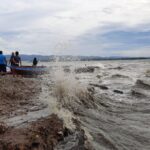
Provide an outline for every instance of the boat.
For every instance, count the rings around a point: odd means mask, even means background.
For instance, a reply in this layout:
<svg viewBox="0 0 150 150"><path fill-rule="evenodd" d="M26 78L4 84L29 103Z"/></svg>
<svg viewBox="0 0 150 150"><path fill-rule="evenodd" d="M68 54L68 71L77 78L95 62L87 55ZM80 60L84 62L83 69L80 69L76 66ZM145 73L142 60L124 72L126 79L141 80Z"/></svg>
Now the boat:
<svg viewBox="0 0 150 150"><path fill-rule="evenodd" d="M48 72L48 70L46 66L16 66L18 67L14 66L9 67L11 68L13 74L16 75L29 76L33 76L40 75L44 74Z"/></svg>

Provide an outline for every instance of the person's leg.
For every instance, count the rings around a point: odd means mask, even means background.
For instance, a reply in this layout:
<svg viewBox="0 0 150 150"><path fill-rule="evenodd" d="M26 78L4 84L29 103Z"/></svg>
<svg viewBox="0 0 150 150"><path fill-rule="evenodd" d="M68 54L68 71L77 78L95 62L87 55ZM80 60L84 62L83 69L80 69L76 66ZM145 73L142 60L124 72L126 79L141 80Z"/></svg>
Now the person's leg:
<svg viewBox="0 0 150 150"><path fill-rule="evenodd" d="M2 75L5 75L6 73L6 65L2 65L1 68L2 66Z"/></svg>
<svg viewBox="0 0 150 150"><path fill-rule="evenodd" d="M15 69L16 65L14 63L11 67L11 71L14 78L15 76Z"/></svg>
<svg viewBox="0 0 150 150"><path fill-rule="evenodd" d="M3 65L3 72L6 73L6 65Z"/></svg>
<svg viewBox="0 0 150 150"><path fill-rule="evenodd" d="M0 72L4 71L3 70L3 67L0 63Z"/></svg>

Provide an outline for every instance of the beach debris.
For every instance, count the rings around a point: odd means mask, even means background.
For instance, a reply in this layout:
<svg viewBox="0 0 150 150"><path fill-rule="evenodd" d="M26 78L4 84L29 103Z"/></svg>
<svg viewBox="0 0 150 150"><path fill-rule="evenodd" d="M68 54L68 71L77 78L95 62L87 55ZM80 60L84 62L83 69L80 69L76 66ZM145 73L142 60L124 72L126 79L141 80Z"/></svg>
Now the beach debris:
<svg viewBox="0 0 150 150"><path fill-rule="evenodd" d="M111 69L122 70L123 68L119 66L118 67L110 68L108 69Z"/></svg>
<svg viewBox="0 0 150 150"><path fill-rule="evenodd" d="M100 75L95 76L99 79L103 76L101 75Z"/></svg>
<svg viewBox="0 0 150 150"><path fill-rule="evenodd" d="M112 91L118 94L123 94L123 91L118 90L114 90Z"/></svg>
<svg viewBox="0 0 150 150"><path fill-rule="evenodd" d="M128 76L120 74L115 74L110 77L114 78L130 78Z"/></svg>
<svg viewBox="0 0 150 150"><path fill-rule="evenodd" d="M4 122L0 122L0 134L4 134L8 128L8 127Z"/></svg>
<svg viewBox="0 0 150 150"><path fill-rule="evenodd" d="M83 67L75 69L75 73L92 73L96 70L94 69L99 69L99 67L95 66L86 66L88 67Z"/></svg>
<svg viewBox="0 0 150 150"><path fill-rule="evenodd" d="M90 83L91 86L97 87L103 90L108 90L109 88L107 86L103 85L96 84Z"/></svg>

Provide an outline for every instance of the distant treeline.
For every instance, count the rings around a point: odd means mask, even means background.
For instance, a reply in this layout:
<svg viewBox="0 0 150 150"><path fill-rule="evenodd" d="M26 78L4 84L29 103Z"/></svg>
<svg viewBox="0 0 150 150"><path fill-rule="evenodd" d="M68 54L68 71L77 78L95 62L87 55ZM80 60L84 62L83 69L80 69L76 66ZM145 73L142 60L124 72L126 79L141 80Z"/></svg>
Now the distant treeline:
<svg viewBox="0 0 150 150"><path fill-rule="evenodd" d="M38 55L21 55L22 60L25 61L32 61L35 56L38 60L47 62L48 61L94 61L109 60L133 60L146 59L150 59L150 57L107 57L91 56L77 56L65 55L61 56L53 55L48 56ZM6 55L7 59L11 58L10 57L10 55Z"/></svg>

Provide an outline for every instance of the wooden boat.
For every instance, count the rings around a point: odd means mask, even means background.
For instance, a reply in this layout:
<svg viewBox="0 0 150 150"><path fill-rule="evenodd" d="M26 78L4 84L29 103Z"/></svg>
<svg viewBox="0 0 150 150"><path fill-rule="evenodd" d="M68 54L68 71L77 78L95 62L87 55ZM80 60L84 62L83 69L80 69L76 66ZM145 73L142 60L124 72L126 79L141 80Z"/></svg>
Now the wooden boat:
<svg viewBox="0 0 150 150"><path fill-rule="evenodd" d="M16 75L29 76L33 76L40 75L44 74L48 72L48 70L46 66L20 66L18 67L14 66L9 67L11 68L13 74Z"/></svg>

